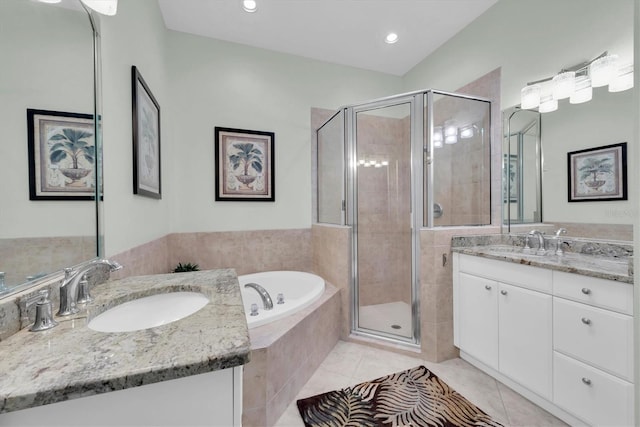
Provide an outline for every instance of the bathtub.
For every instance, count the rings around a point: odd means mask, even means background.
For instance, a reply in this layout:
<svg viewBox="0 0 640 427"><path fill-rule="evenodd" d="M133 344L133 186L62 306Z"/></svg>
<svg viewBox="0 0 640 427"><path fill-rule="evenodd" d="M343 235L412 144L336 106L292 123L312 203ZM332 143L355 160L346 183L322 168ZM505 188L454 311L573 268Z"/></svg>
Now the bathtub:
<svg viewBox="0 0 640 427"><path fill-rule="evenodd" d="M250 329L285 317L313 303L321 297L325 288L325 282L321 277L309 273L294 271L270 271L238 276L248 326ZM255 283L265 288L270 295L273 302L273 310L264 310L262 300L257 290L243 287L248 283ZM251 306L254 302L259 307L257 315L251 316ZM284 304L277 304L277 296L281 293L284 297Z"/></svg>

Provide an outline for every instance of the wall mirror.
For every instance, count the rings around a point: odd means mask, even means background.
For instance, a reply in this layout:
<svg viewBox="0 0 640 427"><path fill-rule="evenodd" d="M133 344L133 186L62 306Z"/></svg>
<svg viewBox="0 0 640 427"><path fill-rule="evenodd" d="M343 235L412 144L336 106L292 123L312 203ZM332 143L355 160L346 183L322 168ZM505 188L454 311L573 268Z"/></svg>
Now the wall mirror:
<svg viewBox="0 0 640 427"><path fill-rule="evenodd" d="M631 224L633 220L632 213L627 201L572 203L568 202L567 152L633 141L633 89L622 92L609 92L605 86L593 89L593 100L582 104L569 104L566 99L561 101L557 111L541 114L533 110L521 110L516 106L503 111L503 221L508 232L511 225L526 223L555 222L611 224Z"/></svg>
<svg viewBox="0 0 640 427"><path fill-rule="evenodd" d="M65 0L55 5L35 1L1 0L0 5L0 51L4 60L0 78L0 91L3 101L0 105L0 119L3 131L3 141L0 147L0 158L4 160L0 173L0 271L4 272L4 291L0 290L0 299L36 284L46 275L94 258L100 254L99 221L100 204L96 195L99 165L101 161L101 142L93 117L99 116L96 106L100 105L95 98L94 64L99 64L94 47L99 46L94 17L85 10L79 0Z"/></svg>
<svg viewBox="0 0 640 427"><path fill-rule="evenodd" d="M531 110L522 110L518 107L513 107L503 112L503 159L502 163L503 179L502 193L503 221L509 232L511 224L538 223L542 221L542 173L541 134L541 114Z"/></svg>

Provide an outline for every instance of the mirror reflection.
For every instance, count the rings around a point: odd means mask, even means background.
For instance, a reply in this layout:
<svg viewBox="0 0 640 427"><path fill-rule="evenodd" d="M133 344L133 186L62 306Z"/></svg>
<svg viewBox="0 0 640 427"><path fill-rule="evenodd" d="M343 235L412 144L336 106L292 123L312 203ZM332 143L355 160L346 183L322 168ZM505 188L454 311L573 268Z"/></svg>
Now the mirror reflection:
<svg viewBox="0 0 640 427"><path fill-rule="evenodd" d="M574 151L632 141L633 133L633 121L630 112L633 108L633 91L609 92L606 87L594 88L592 100L581 104L571 104L566 100L561 101L557 111L541 114L534 110L524 110L514 107L503 111L505 138L503 142L503 219L506 226L522 223L547 222L599 223L606 224L630 224L632 220L625 201L570 203L568 199L567 153ZM540 135L537 143L536 131ZM541 149L536 153L535 146ZM542 167L538 167L543 158ZM536 117L540 121L535 124ZM538 214L544 210L544 215Z"/></svg>
<svg viewBox="0 0 640 427"><path fill-rule="evenodd" d="M503 217L506 225L542 222L541 195L541 157L540 120L541 114L535 111L512 108L504 112L504 128L505 133L503 144Z"/></svg>
<svg viewBox="0 0 640 427"><path fill-rule="evenodd" d="M0 76L0 92L4 101L0 104L0 117L4 137L0 149L3 166L0 170L0 198L0 271L4 272L4 286L10 289L65 267L80 263L97 256L95 185L95 140L93 122L94 105L93 30L87 13L77 0L66 0L56 5L20 0L2 0L0 4L0 49L3 59L3 70Z"/></svg>

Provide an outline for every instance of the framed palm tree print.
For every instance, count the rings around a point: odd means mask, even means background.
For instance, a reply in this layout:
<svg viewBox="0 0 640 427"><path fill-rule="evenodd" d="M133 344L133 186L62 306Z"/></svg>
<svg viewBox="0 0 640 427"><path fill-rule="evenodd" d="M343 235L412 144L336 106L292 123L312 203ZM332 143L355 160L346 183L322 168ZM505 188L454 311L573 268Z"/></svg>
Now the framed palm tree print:
<svg viewBox="0 0 640 427"><path fill-rule="evenodd" d="M586 149L568 153L568 202L599 201L627 200L627 171L626 142L616 144Z"/></svg>
<svg viewBox="0 0 640 427"><path fill-rule="evenodd" d="M96 181L95 170L96 158L94 121L93 115L34 109L27 109L29 172L29 184L30 200L95 200Z"/></svg>
<svg viewBox="0 0 640 427"><path fill-rule="evenodd" d="M216 164L215 185L215 201L275 201L274 150L275 134L271 132L215 127L215 160Z"/></svg>
<svg viewBox="0 0 640 427"><path fill-rule="evenodd" d="M160 106L137 68L132 65L132 95L133 133L133 193L140 195L157 199L161 199L161 171L160 118Z"/></svg>

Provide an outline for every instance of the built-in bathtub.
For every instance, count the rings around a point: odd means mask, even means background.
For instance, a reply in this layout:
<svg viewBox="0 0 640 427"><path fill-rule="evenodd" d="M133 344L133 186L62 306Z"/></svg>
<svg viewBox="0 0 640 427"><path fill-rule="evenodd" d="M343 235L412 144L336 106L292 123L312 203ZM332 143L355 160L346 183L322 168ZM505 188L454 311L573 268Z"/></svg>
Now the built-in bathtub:
<svg viewBox="0 0 640 427"><path fill-rule="evenodd" d="M287 316L308 306L319 299L325 290L325 283L323 278L314 274L296 271L270 271L238 276L248 325L250 329L269 323ZM253 282L265 289L269 294L273 303L273 308L268 310L264 308L263 302L258 291L245 285ZM256 304L258 310L252 315L251 304ZM277 301L279 296L283 297L281 301Z"/></svg>
<svg viewBox="0 0 640 427"><path fill-rule="evenodd" d="M259 273L239 276L246 313L250 313L251 303L259 304L259 316L248 316L251 351L250 362L244 366L243 385L243 427L260 426L273 426L338 341L340 334L341 305L339 289L314 274L286 271ZM253 289L244 289L244 283L260 283L271 295L274 307L272 315L258 319L265 312L259 294ZM284 293L285 303L278 307L277 293ZM283 314L287 303L290 310Z"/></svg>

